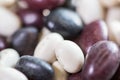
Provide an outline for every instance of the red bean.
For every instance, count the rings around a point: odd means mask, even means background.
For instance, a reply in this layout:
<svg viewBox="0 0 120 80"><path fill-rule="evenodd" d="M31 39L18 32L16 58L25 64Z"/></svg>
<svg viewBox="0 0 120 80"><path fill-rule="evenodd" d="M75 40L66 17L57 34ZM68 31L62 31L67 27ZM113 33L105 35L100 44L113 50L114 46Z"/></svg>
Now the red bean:
<svg viewBox="0 0 120 80"><path fill-rule="evenodd" d="M115 73L119 65L119 57L120 55L119 48L114 42L108 41L100 41L98 42L92 46L88 54L87 53L86 61L81 74L81 79L84 80L110 80Z"/></svg>
<svg viewBox="0 0 120 80"><path fill-rule="evenodd" d="M85 26L82 32L79 36L75 41L82 49L84 53L85 56L88 52L90 47L97 42L101 40L107 40L108 38L108 31L107 26L106 26L104 21L100 20L96 20L98 21L95 21Z"/></svg>

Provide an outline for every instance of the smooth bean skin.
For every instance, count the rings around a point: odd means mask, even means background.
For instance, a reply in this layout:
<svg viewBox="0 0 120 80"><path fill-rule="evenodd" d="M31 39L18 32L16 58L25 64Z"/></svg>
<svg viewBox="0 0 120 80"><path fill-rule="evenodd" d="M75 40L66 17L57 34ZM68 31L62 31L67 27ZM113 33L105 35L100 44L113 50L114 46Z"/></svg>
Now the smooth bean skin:
<svg viewBox="0 0 120 80"><path fill-rule="evenodd" d="M78 14L71 10L63 8L59 8L55 10L50 13L51 14L47 16L45 20L45 24L48 29L53 32L56 32L60 34L66 39L70 39L77 36L81 31L83 28L83 26L80 16L78 16Z"/></svg>
<svg viewBox="0 0 120 80"><path fill-rule="evenodd" d="M86 56L86 55L88 52L91 46L97 42L101 40L107 40L108 38L108 30L106 25L104 21L100 20L96 20L98 21L95 21L85 26L82 32L81 33L78 37L78 39L77 37L74 41L81 47L83 51L85 56Z"/></svg>
<svg viewBox="0 0 120 80"><path fill-rule="evenodd" d="M92 46L88 54L87 55L86 59L81 75L81 79L84 80L110 80L115 73L119 65L119 57L120 55L119 48L114 42L110 41L100 41L98 42Z"/></svg>
<svg viewBox="0 0 120 80"><path fill-rule="evenodd" d="M67 40L63 40L65 41L61 41L55 48L55 52L58 62L61 64L65 71L67 71L69 73L75 73L79 72L82 68L84 64L84 56L82 51L80 47L79 49L79 46L75 43L71 41Z"/></svg>
<svg viewBox="0 0 120 80"><path fill-rule="evenodd" d="M40 30L42 28L43 24L43 16L39 13L31 10L25 9L24 10L20 10L17 12L23 24L23 25L27 27L28 26L33 26L39 29Z"/></svg>
<svg viewBox="0 0 120 80"><path fill-rule="evenodd" d="M0 79L3 80L28 80L26 76L24 74L17 70L12 68L6 67L1 67L0 65Z"/></svg>
<svg viewBox="0 0 120 80"><path fill-rule="evenodd" d="M0 35L7 37L11 37L15 32L21 28L21 21L17 15L13 12L8 9L9 8L1 7L0 5Z"/></svg>
<svg viewBox="0 0 120 80"><path fill-rule="evenodd" d="M34 10L39 10L48 9L52 9L57 7L61 5L66 1L64 0L24 0L28 3L29 7L30 8Z"/></svg>
<svg viewBox="0 0 120 80"><path fill-rule="evenodd" d="M32 55L34 51L36 44L37 46L38 38L38 30L36 28L32 27L25 27L27 28L23 28L19 30L12 36L11 43L12 47L19 52L20 55Z"/></svg>
<svg viewBox="0 0 120 80"><path fill-rule="evenodd" d="M20 60L18 62L15 67L16 69L22 72L27 76L29 80L53 80L54 76L54 72L51 66L46 62L40 59L36 58L32 56L22 56Z"/></svg>
<svg viewBox="0 0 120 80"><path fill-rule="evenodd" d="M60 34L56 33L52 33L46 36L40 41L39 42L36 47L34 51L34 56L48 62L49 63L53 63L55 60L56 62L55 49L58 45L60 42L64 40L62 36Z"/></svg>
<svg viewBox="0 0 120 80"><path fill-rule="evenodd" d="M0 66L9 67L14 67L19 59L20 59L19 53L15 50L10 48L9 48L2 50L0 53Z"/></svg>

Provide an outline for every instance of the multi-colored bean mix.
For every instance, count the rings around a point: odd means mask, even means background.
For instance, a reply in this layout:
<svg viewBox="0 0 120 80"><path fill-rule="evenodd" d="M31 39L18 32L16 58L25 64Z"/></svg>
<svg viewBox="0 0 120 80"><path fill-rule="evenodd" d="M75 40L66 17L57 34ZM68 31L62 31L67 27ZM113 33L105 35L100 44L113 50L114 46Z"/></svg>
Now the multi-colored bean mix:
<svg viewBox="0 0 120 80"><path fill-rule="evenodd" d="M0 80L120 80L120 0L0 0Z"/></svg>

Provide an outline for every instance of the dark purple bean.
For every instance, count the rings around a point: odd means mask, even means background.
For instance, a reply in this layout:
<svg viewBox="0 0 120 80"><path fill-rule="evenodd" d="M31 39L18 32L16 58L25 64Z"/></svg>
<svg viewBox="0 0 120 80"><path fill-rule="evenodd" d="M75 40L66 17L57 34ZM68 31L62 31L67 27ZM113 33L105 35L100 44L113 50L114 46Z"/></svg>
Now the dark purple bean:
<svg viewBox="0 0 120 80"><path fill-rule="evenodd" d="M84 67L83 68L81 75L81 79L84 80L110 80L115 73L119 65L119 57L120 55L119 48L114 42L108 41L100 41L98 42L92 46L87 55Z"/></svg>
<svg viewBox="0 0 120 80"><path fill-rule="evenodd" d="M62 35L64 38L69 39L70 39L77 36L83 28L83 25L81 20L77 13L74 12L74 11L67 9L63 8L59 8L50 13L50 15L48 15L45 21L45 24L48 29L53 32L56 32Z"/></svg>
<svg viewBox="0 0 120 80"><path fill-rule="evenodd" d="M32 27L25 27L27 28L23 28L19 30L15 33L14 34L12 37L11 42L12 47L17 50L20 54L21 55L32 55L36 46L38 42L38 30L36 28Z"/></svg>
<svg viewBox="0 0 120 80"><path fill-rule="evenodd" d="M27 76L29 80L55 80L53 79L54 77L54 72L51 66L46 62L40 59L30 56L22 56L18 62L15 67L16 69L22 72Z"/></svg>
<svg viewBox="0 0 120 80"><path fill-rule="evenodd" d="M97 42L101 40L107 40L108 38L108 30L106 25L104 21L100 20L98 20L96 21L91 23L85 26L82 32L79 36L75 41L82 49L84 53L85 56L88 52L90 47Z"/></svg>

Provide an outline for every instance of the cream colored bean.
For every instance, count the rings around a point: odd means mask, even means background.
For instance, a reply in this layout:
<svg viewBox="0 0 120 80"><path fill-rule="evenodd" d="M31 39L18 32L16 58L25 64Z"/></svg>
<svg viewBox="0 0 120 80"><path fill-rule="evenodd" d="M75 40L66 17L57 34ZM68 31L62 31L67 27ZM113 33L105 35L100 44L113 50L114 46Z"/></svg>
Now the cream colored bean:
<svg viewBox="0 0 120 80"><path fill-rule="evenodd" d="M34 56L46 61L50 63L53 63L56 59L54 49L57 45L57 44L63 40L63 38L60 34L56 33L51 33L53 34L50 34L45 37L44 38L43 40L39 42L35 50L34 55Z"/></svg>
<svg viewBox="0 0 120 80"><path fill-rule="evenodd" d="M119 44L120 46L120 7L113 7L112 9L111 7L108 11L107 17L106 21L108 25L109 33L110 40L112 40Z"/></svg>
<svg viewBox="0 0 120 80"><path fill-rule="evenodd" d="M14 69L6 67L0 67L0 80L28 80L24 74Z"/></svg>
<svg viewBox="0 0 120 80"><path fill-rule="evenodd" d="M99 2L99 0L79 0L77 1L76 2L76 9L78 13L82 18L85 23L88 24L94 21L99 19L103 19L104 17L104 11L102 7Z"/></svg>
<svg viewBox="0 0 120 80"><path fill-rule="evenodd" d="M67 71L66 73L65 71L61 65L58 61L55 61L52 65L53 68L55 73L55 80L67 80L68 75Z"/></svg>
<svg viewBox="0 0 120 80"><path fill-rule="evenodd" d="M17 15L16 15L12 12L6 8L0 7L0 34L4 36L9 37L20 28L21 24L20 20Z"/></svg>
<svg viewBox="0 0 120 80"><path fill-rule="evenodd" d="M120 4L119 0L100 0L101 4L105 7L109 8L115 6L115 5L119 5Z"/></svg>
<svg viewBox="0 0 120 80"><path fill-rule="evenodd" d="M19 59L20 59L20 57L17 51L13 49L4 49L6 50L2 50L0 53L0 66L14 67Z"/></svg>
<svg viewBox="0 0 120 80"><path fill-rule="evenodd" d="M79 47L78 45L71 41L66 40L64 41L63 41L56 46L55 50L56 56L59 62L67 72L71 73L75 73L79 71L80 71L80 70L82 67L84 63L84 56L82 51Z"/></svg>
<svg viewBox="0 0 120 80"><path fill-rule="evenodd" d="M0 0L0 6L9 7L15 4L16 0Z"/></svg>

